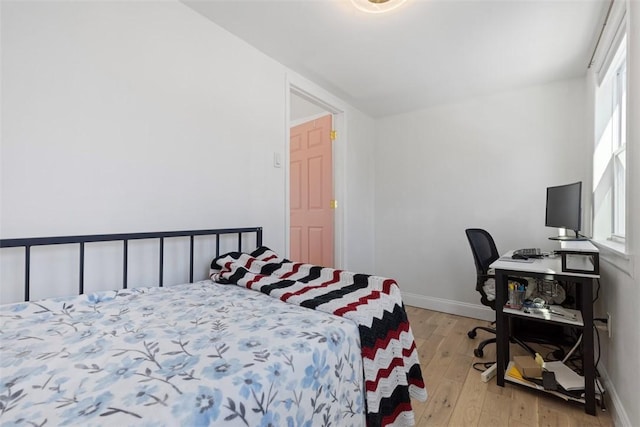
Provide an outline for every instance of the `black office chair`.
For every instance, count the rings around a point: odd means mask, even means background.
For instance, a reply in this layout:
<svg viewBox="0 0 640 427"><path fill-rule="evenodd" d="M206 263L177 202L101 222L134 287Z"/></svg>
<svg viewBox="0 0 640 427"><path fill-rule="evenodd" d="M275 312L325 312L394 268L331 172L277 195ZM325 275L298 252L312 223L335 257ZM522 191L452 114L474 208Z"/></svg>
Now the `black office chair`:
<svg viewBox="0 0 640 427"><path fill-rule="evenodd" d="M495 311L496 307L495 294L493 299L490 299L484 287L488 280L495 279L494 275L489 273L489 266L500 257L494 241L491 235L486 230L475 228L471 228L465 230L473 255L475 263L477 276L476 285L476 289L481 295L481 304L491 307ZM483 358L483 350L486 345L497 342L495 337L494 337L482 341L474 351L474 355L479 358ZM468 337L472 339L476 337L478 328L479 329L496 334L495 328L483 326L477 326L468 332ZM536 353L522 341L510 336L510 340L517 343L534 355ZM509 281L516 281L527 287L527 282L524 278L509 277Z"/></svg>

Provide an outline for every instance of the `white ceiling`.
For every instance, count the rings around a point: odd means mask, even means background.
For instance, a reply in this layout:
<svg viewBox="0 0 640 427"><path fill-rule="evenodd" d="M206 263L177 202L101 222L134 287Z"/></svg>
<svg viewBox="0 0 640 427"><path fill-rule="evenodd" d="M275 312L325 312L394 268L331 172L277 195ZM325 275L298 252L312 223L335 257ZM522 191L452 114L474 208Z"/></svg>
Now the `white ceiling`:
<svg viewBox="0 0 640 427"><path fill-rule="evenodd" d="M584 75L610 0L410 0L387 14L368 14L355 9L349 0L182 0L187 5L276 60L374 117L390 115L457 101L462 99Z"/></svg>

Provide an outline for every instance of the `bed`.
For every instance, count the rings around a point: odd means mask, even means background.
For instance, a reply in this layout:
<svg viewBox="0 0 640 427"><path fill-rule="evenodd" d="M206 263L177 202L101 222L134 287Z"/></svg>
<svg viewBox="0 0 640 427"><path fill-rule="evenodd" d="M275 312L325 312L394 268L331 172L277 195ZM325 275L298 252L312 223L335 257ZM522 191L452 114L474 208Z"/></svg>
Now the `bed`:
<svg viewBox="0 0 640 427"><path fill-rule="evenodd" d="M399 294L394 281L291 262L262 246L262 229L252 228L1 240L2 248L23 248L25 268L24 301L0 306L0 424L5 425L119 425L324 426L413 425L410 397L426 398L413 337L401 303L392 303L387 294ZM78 295L30 301L31 248L38 245L77 244L79 261ZM116 291L84 292L84 272L85 244L121 240L123 247L123 282ZM159 286L129 288L127 271L129 242L139 239L159 239ZM169 286L163 285L164 241L171 238L189 238L189 283ZM199 236L215 236L216 248L211 264L210 279L193 281L194 241ZM237 235L236 251L220 253L220 238ZM248 234L256 234L252 251L242 251ZM393 312L393 319L384 317L385 312ZM383 329L386 339L376 339Z"/></svg>

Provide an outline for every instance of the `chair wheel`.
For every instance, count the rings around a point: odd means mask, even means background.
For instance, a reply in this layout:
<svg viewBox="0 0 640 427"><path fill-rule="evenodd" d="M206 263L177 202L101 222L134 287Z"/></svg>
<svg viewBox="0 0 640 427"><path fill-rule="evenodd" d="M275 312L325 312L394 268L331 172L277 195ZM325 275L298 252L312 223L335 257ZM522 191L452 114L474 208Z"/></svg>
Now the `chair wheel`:
<svg viewBox="0 0 640 427"><path fill-rule="evenodd" d="M483 350L481 349L474 349L474 356L480 358L484 357L483 356Z"/></svg>
<svg viewBox="0 0 640 427"><path fill-rule="evenodd" d="M475 338L477 333L476 332L475 330L470 330L467 335L471 339Z"/></svg>

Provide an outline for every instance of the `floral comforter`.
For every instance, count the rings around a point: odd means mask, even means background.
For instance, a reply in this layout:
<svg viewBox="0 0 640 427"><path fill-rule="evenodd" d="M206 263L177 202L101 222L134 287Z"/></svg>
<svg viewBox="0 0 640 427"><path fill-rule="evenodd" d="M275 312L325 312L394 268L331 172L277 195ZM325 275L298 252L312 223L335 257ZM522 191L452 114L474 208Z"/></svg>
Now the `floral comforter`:
<svg viewBox="0 0 640 427"><path fill-rule="evenodd" d="M139 288L0 306L0 425L41 425L232 426L364 426L363 371L357 327L354 323L328 314L284 303L259 293L206 281L164 288Z"/></svg>

